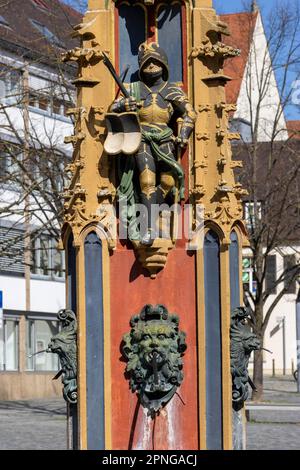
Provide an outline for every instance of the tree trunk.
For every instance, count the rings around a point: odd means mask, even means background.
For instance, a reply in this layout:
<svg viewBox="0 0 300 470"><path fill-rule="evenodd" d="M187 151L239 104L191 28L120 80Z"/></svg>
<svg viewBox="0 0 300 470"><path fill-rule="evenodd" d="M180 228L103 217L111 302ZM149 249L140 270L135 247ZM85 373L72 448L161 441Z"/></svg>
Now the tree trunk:
<svg viewBox="0 0 300 470"><path fill-rule="evenodd" d="M257 390L253 390L252 395L252 401L262 401L263 395L263 350L259 350L254 352L254 368L253 381L255 385Z"/></svg>

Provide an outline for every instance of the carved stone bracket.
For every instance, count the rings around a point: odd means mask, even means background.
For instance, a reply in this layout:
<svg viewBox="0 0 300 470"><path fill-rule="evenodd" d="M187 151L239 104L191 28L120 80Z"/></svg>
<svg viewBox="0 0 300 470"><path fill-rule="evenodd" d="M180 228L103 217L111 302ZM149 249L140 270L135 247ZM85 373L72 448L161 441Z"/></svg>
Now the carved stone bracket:
<svg viewBox="0 0 300 470"><path fill-rule="evenodd" d="M241 161L231 161L230 166L231 169L238 168L242 168L243 166L243 162Z"/></svg>
<svg viewBox="0 0 300 470"><path fill-rule="evenodd" d="M75 199L80 198L80 199L85 201L86 191L84 188L82 188L80 183L76 183L75 187L72 189L66 189L66 190L63 194L63 196L65 200L65 209L69 209L74 203Z"/></svg>
<svg viewBox="0 0 300 470"><path fill-rule="evenodd" d="M227 133L227 131L223 129L222 129L218 131L217 131L216 135L218 140L221 141L226 137Z"/></svg>
<svg viewBox="0 0 300 470"><path fill-rule="evenodd" d="M228 115L230 112L234 112L237 110L237 106L234 104L228 104L224 102L219 102L221 103L216 104L216 111L219 111L224 112Z"/></svg>
<svg viewBox="0 0 300 470"><path fill-rule="evenodd" d="M152 279L155 279L159 271L165 267L167 260L169 252L173 249L174 245L171 239L156 238L151 246L146 246L137 241L132 241L139 261L145 269L149 272Z"/></svg>
<svg viewBox="0 0 300 470"><path fill-rule="evenodd" d="M100 115L100 116L104 114L104 107L97 107L93 106L92 108L91 106L91 109L95 116L96 115Z"/></svg>
<svg viewBox="0 0 300 470"><path fill-rule="evenodd" d="M204 169L208 167L208 165L206 161L202 160L203 161L196 161L193 166L195 168L193 169L197 169L199 168Z"/></svg>
<svg viewBox="0 0 300 470"><path fill-rule="evenodd" d="M208 141L210 138L210 134L206 132L200 132L202 133L197 133L196 136L197 140L201 140Z"/></svg>
<svg viewBox="0 0 300 470"><path fill-rule="evenodd" d="M198 110L200 113L205 112L210 112L212 110L212 106L209 104L202 104L204 105L199 105Z"/></svg>
<svg viewBox="0 0 300 470"><path fill-rule="evenodd" d="M83 48L77 47L62 54L62 61L67 62L71 61L79 63L80 66L85 67L96 64L103 59L103 55L102 51L98 42L92 39L91 44L92 47L88 48Z"/></svg>
<svg viewBox="0 0 300 470"><path fill-rule="evenodd" d="M103 59L103 53L98 42L92 38L91 43L91 47L83 48L77 47L73 49L62 55L62 60L65 62L72 61L77 63L79 67L79 77L72 82L76 85L74 86L85 87L92 87L100 83L100 80L92 75L92 68L99 62ZM84 70L84 75L81 74Z"/></svg>
<svg viewBox="0 0 300 470"><path fill-rule="evenodd" d="M223 169L227 163L227 159L223 157L221 158L217 161L217 164L220 170L224 170Z"/></svg>
<svg viewBox="0 0 300 470"><path fill-rule="evenodd" d="M194 202L198 201L205 195L207 191L203 185L196 185L194 189L191 190L189 194L193 199Z"/></svg>
<svg viewBox="0 0 300 470"><path fill-rule="evenodd" d="M239 199L243 196L247 196L249 194L247 190L242 188L242 187L241 183L236 183L233 187L233 191L235 194Z"/></svg>
<svg viewBox="0 0 300 470"><path fill-rule="evenodd" d="M75 126L75 134L71 136L66 136L64 140L65 144L72 143L74 147L75 147L77 143L82 141L86 138L86 134L84 131L86 127L85 123L85 119L87 112L85 108L83 107L79 107L81 108L69 108L67 112L67 115L73 115L75 119L74 128Z"/></svg>
<svg viewBox="0 0 300 470"><path fill-rule="evenodd" d="M116 195L116 190L114 187L110 186L101 186L98 191L97 194L98 199L102 199L108 197L112 200Z"/></svg>
<svg viewBox="0 0 300 470"><path fill-rule="evenodd" d="M241 138L240 133L228 133L227 136L228 140L240 140Z"/></svg>
<svg viewBox="0 0 300 470"><path fill-rule="evenodd" d="M220 56L224 58L236 57L236 56L240 55L240 50L227 45L219 41L213 45L209 39L203 41L201 45L197 47L193 47L191 55L192 58L211 57Z"/></svg>
<svg viewBox="0 0 300 470"><path fill-rule="evenodd" d="M71 172L73 178L75 174L78 170L85 168L84 167L84 162L83 162L80 160L74 162L69 164L65 167L65 171L67 172Z"/></svg>
<svg viewBox="0 0 300 470"><path fill-rule="evenodd" d="M66 136L64 139L64 143L67 144L71 143L74 147L75 147L78 142L82 142L86 137L86 134L82 132L79 132L74 135L70 136Z"/></svg>

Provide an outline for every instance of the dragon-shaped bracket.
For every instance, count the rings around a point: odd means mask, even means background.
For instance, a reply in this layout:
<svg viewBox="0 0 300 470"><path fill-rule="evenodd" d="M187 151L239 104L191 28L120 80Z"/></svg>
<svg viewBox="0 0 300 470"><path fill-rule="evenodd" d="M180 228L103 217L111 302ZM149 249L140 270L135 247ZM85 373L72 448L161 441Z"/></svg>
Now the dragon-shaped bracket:
<svg viewBox="0 0 300 470"><path fill-rule="evenodd" d="M46 352L58 354L60 361L61 369L53 379L57 379L62 375L63 391L63 396L66 401L71 404L77 404L77 322L75 313L71 310L65 310L63 309L58 312L57 317L62 324L62 329L58 334L52 337Z"/></svg>
<svg viewBox="0 0 300 470"><path fill-rule="evenodd" d="M231 313L230 340L231 338L230 348L231 364L232 386L232 401L234 410L238 411L243 408L244 404L248 397L248 383L252 384L248 372L248 365L250 356L252 351L261 349L260 341L254 332L253 334L249 321L250 319L249 311L243 307L236 307Z"/></svg>

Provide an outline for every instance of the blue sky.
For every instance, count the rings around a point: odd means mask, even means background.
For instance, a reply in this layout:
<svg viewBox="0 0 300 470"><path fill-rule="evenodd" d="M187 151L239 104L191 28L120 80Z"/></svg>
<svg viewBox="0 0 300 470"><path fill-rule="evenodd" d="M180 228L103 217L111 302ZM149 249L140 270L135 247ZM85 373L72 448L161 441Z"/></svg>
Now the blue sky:
<svg viewBox="0 0 300 470"><path fill-rule="evenodd" d="M245 4L249 3L248 0L233 0L213 0L214 6L219 13L232 13L242 11L246 9ZM277 0L258 0L258 3L264 12L270 10ZM71 5L75 8L79 9L83 8L87 4L87 0L62 0L66 3Z"/></svg>
<svg viewBox="0 0 300 470"><path fill-rule="evenodd" d="M226 13L234 13L244 11L249 9L249 4L251 4L251 0L213 0L214 6L216 8L217 12L221 14ZM263 13L267 13L276 4L277 0L257 0L257 3L260 7Z"/></svg>

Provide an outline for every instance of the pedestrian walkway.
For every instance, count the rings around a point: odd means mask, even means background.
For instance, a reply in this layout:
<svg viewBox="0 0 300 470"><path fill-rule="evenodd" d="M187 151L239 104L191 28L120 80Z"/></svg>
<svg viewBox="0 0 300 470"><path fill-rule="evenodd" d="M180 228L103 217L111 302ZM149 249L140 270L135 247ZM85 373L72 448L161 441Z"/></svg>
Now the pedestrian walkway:
<svg viewBox="0 0 300 470"><path fill-rule="evenodd" d="M247 424L247 449L252 450L300 450L300 395L296 390L296 384L291 377L279 377L275 379L271 378L265 379L265 394L264 403L258 404L247 401L247 407L250 411L250 420ZM0 402L0 450L61 450L66 449L66 405L63 399L53 399L51 400L17 401L11 402Z"/></svg>
<svg viewBox="0 0 300 470"><path fill-rule="evenodd" d="M17 401L0 402L0 450L61 450L66 449L66 405L64 399L53 399L49 400Z"/></svg>
<svg viewBox="0 0 300 470"><path fill-rule="evenodd" d="M269 377L264 379L264 398L263 403L259 403L247 402L246 407L250 421L247 424L247 448L251 450L300 450L300 395L297 391L297 384L291 376L274 377Z"/></svg>

